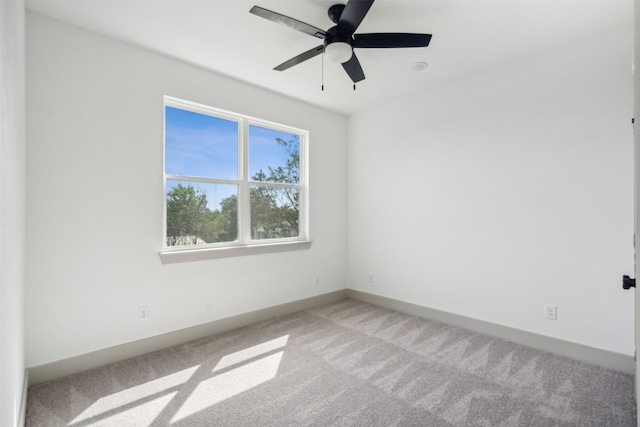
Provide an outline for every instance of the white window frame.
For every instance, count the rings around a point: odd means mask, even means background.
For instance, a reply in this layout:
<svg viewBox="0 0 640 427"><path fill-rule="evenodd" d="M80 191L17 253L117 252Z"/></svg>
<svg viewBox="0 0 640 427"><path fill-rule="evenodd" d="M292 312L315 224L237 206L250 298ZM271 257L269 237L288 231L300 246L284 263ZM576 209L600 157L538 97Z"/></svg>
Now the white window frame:
<svg viewBox="0 0 640 427"><path fill-rule="evenodd" d="M276 252L291 250L306 249L310 248L309 234L308 207L309 203L308 190L308 149L309 131L260 119L164 95L163 110L163 240L160 256L163 263L170 263L210 259L234 256ZM238 179L226 179L166 174L166 108L171 107L232 121L238 122ZM167 200L166 196L167 180L178 180L195 182L238 185L238 240L231 242L221 242L197 245L168 246L166 242L167 224ZM249 126L256 126L297 135L299 136L299 184L252 181L248 175ZM287 238L267 239L254 240L251 232L250 191L251 186L294 188L299 191L299 236Z"/></svg>

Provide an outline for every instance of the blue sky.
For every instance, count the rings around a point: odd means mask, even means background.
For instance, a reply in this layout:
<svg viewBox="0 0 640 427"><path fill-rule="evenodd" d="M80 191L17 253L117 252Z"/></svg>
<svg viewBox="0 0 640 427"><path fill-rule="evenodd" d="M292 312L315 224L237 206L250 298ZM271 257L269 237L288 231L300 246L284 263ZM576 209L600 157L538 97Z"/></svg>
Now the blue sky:
<svg viewBox="0 0 640 427"><path fill-rule="evenodd" d="M249 126L249 177L253 176L261 169L268 174L268 167L270 166L274 169L279 166L285 166L286 162L289 157L289 153L277 144L277 138L281 138L287 141L297 139L297 135L290 134L257 126Z"/></svg>
<svg viewBox="0 0 640 427"><path fill-rule="evenodd" d="M236 122L167 106L165 113L165 170L167 174L198 176L222 179L238 180L238 133L240 125ZM252 125L249 128L249 177L253 176L260 168L268 174L268 167L284 166L290 155L277 144L277 138L288 140L297 139L297 135ZM217 209L219 201L233 194L237 194L237 186L224 184L194 183L196 187L206 191L210 209ZM167 181L167 192L180 181Z"/></svg>
<svg viewBox="0 0 640 427"><path fill-rule="evenodd" d="M238 123L231 121L166 106L165 124L165 173L173 174L211 177L225 179L238 179L238 173Z"/></svg>

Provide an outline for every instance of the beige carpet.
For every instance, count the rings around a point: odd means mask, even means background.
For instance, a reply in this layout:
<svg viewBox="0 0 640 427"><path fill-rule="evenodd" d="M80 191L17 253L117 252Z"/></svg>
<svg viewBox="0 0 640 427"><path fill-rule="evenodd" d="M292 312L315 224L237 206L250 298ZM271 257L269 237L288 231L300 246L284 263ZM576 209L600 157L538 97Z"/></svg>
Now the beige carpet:
<svg viewBox="0 0 640 427"><path fill-rule="evenodd" d="M30 388L28 396L27 426L409 426L636 426L633 376L543 352L440 323L404 314L350 299L340 301L278 318Z"/></svg>

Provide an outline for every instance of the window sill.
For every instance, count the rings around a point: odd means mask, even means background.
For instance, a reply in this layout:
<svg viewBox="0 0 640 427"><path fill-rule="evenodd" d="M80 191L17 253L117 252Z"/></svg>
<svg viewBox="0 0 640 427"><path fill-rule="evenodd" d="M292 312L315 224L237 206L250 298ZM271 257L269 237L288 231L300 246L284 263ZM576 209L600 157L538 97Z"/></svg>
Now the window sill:
<svg viewBox="0 0 640 427"><path fill-rule="evenodd" d="M242 256L289 251L310 249L312 241L296 241L294 242L276 243L218 248L209 248L167 251L159 252L162 264L169 264L196 261Z"/></svg>

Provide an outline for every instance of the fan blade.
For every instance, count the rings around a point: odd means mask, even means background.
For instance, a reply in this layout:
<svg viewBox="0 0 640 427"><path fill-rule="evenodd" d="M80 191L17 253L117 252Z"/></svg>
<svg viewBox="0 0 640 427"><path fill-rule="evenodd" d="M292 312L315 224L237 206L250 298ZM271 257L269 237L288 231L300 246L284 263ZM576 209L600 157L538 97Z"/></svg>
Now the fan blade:
<svg viewBox="0 0 640 427"><path fill-rule="evenodd" d="M325 31L311 25L272 11L257 6L253 6L249 13L251 13L276 23L281 24L293 29L310 35L322 39L325 37L326 33Z"/></svg>
<svg viewBox="0 0 640 427"><path fill-rule="evenodd" d="M432 35L428 34L400 33L373 33L369 34L354 34L353 48L394 48L417 47L425 47L429 45Z"/></svg>
<svg viewBox="0 0 640 427"><path fill-rule="evenodd" d="M358 82L365 79L365 76L362 68L354 52L350 60L342 64L343 67L347 73L354 83Z"/></svg>
<svg viewBox="0 0 640 427"><path fill-rule="evenodd" d="M293 58L281 64L274 68L274 70L283 71L294 66L314 57L322 53L324 49L324 45L320 45Z"/></svg>
<svg viewBox="0 0 640 427"><path fill-rule="evenodd" d="M346 28L353 34L361 23L375 0L349 0L342 13L338 22L338 26Z"/></svg>

